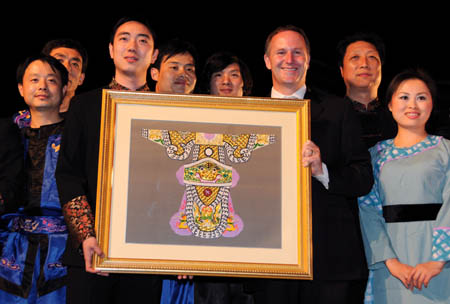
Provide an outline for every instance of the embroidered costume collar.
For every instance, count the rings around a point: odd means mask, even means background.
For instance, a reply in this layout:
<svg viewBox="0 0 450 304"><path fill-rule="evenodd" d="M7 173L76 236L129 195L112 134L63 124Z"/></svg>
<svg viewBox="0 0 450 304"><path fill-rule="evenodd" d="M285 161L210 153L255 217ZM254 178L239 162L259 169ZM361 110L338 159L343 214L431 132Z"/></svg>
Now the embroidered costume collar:
<svg viewBox="0 0 450 304"><path fill-rule="evenodd" d="M442 138L442 136L428 135L425 139L412 146L408 147L396 147L394 143L394 138L390 139L380 142L377 146L377 151L384 150L392 150L394 154L404 154L408 155L418 153L438 145Z"/></svg>
<svg viewBox="0 0 450 304"><path fill-rule="evenodd" d="M111 82L108 87L111 89L116 90L127 91L131 91L130 89L120 84L113 78ZM149 87L148 87L147 83L137 89L135 90L138 91L150 91Z"/></svg>

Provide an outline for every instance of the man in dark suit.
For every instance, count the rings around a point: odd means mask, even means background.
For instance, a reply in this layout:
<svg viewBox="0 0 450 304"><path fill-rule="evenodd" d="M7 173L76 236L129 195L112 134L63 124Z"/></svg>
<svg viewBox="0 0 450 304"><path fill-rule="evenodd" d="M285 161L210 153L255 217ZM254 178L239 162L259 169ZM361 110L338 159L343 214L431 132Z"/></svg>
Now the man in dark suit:
<svg viewBox="0 0 450 304"><path fill-rule="evenodd" d="M362 303L368 274L361 237L358 214L357 197L369 192L373 183L372 171L368 152L361 140L361 129L360 124L350 103L306 86L306 76L310 60L310 51L309 42L303 30L293 26L285 26L277 29L267 37L264 59L267 67L272 73L273 87L271 97L279 98L311 99L311 140L304 144L302 154L304 166L310 166L312 175L313 270L313 280L261 280L261 284L255 293L255 303Z"/></svg>

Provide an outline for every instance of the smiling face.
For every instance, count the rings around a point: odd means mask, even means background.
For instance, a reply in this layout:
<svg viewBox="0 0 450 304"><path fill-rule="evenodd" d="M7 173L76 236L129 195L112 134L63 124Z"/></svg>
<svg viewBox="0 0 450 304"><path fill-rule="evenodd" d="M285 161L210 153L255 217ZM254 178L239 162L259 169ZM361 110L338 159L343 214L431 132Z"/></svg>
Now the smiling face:
<svg viewBox="0 0 450 304"><path fill-rule="evenodd" d="M272 79L274 88L278 91L284 94L292 94L305 84L307 69L308 71L310 59L305 40L303 36L296 32L288 30L279 33L273 36L266 54L264 56L265 63L267 68L272 71Z"/></svg>
<svg viewBox="0 0 450 304"><path fill-rule="evenodd" d="M153 80L157 82L154 90L158 93L162 93L189 94L193 92L197 79L195 69L195 63L193 57L188 53L183 53L181 54L175 54L169 58L165 57L162 61L159 70L156 68L151 68L151 76Z"/></svg>
<svg viewBox="0 0 450 304"><path fill-rule="evenodd" d="M418 79L409 79L402 82L394 93L388 106L394 118L398 125L399 129L405 129L423 131L425 130L425 125L429 118L433 107L432 97L429 89L423 81Z"/></svg>
<svg viewBox="0 0 450 304"><path fill-rule="evenodd" d="M157 55L157 51L154 51L154 43L153 38L148 28L144 25L135 21L130 21L121 25L117 30L114 36L113 44L109 44L110 55L114 62L116 73L116 78L123 76L128 77L138 77L146 74L151 63L153 63Z"/></svg>
<svg viewBox="0 0 450 304"><path fill-rule="evenodd" d="M375 46L372 44L365 41L356 41L356 42L349 44L346 50L340 71L347 88L351 90L354 89L367 89L374 88L378 89L381 81L381 62L379 54Z"/></svg>
<svg viewBox="0 0 450 304"><path fill-rule="evenodd" d="M238 97L243 96L243 88L244 82L241 73L239 64L235 63L229 65L224 69L220 71L216 72L211 75L210 88L211 94L215 95L224 96L236 96Z"/></svg>
<svg viewBox="0 0 450 304"><path fill-rule="evenodd" d="M21 96L24 98L25 102L29 107L31 111L54 111L59 112L59 107L65 92L66 86L62 87L61 78L58 71L54 71L48 63L39 60L35 60L29 64L24 74L22 82L18 87Z"/></svg>

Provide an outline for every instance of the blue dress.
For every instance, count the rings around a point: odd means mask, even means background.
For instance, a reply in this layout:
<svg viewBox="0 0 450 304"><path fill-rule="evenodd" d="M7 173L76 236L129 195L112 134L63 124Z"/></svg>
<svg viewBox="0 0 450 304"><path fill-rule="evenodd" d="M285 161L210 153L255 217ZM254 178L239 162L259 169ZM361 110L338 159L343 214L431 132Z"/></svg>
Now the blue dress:
<svg viewBox="0 0 450 304"><path fill-rule="evenodd" d="M24 140L26 169L28 178L24 198L25 203L17 212L1 215L0 220L0 303L65 303L66 293L65 287L66 269L61 262L67 239L67 229L63 218L54 176L63 126L63 122L34 129L29 128L30 118L29 112L23 112L16 117L15 121L22 130Z"/></svg>
<svg viewBox="0 0 450 304"><path fill-rule="evenodd" d="M429 136L421 142L409 148L396 148L392 139L380 142L370 149L375 180L372 191L366 196L359 198L360 217L367 260L370 271L370 276L366 296L366 303L450 303L450 232L450 141L438 136ZM428 288L409 290L404 287L401 281L391 275L383 261L395 257L401 262L412 266L429 261L443 261L447 262L440 274L431 279Z"/></svg>

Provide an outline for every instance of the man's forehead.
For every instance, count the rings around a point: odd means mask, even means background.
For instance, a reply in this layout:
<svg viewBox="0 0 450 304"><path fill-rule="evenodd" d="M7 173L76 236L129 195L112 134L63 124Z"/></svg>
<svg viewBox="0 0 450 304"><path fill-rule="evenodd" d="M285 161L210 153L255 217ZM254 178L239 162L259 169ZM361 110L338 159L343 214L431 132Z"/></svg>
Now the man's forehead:
<svg viewBox="0 0 450 304"><path fill-rule="evenodd" d="M304 38L301 34L294 31L284 31L279 33L278 33L272 37L269 47L271 49L280 49L284 48L299 49L306 49L306 43Z"/></svg>
<svg viewBox="0 0 450 304"><path fill-rule="evenodd" d="M378 51L375 45L370 42L359 40L360 41L356 41L349 44L346 49L346 53L364 50L366 51L375 52L378 54Z"/></svg>
<svg viewBox="0 0 450 304"><path fill-rule="evenodd" d="M116 37L123 36L129 36L133 35L145 37L149 39L151 39L151 35L149 33L134 31L121 31L116 33Z"/></svg>
<svg viewBox="0 0 450 304"><path fill-rule="evenodd" d="M82 58L82 57L78 50L73 48L63 47L59 47L51 50L50 54L51 56L70 57L75 57L79 59L81 62Z"/></svg>
<svg viewBox="0 0 450 304"><path fill-rule="evenodd" d="M25 71L25 74L32 75L40 75L44 74L50 76L59 76L59 73L53 69L53 68L49 63L39 60L35 60L29 64Z"/></svg>
<svg viewBox="0 0 450 304"><path fill-rule="evenodd" d="M176 53L178 54L174 54L169 57L169 55L165 55L164 59L163 60L164 63L183 64L188 64L195 65L193 57L190 53Z"/></svg>
<svg viewBox="0 0 450 304"><path fill-rule="evenodd" d="M154 39L153 38L149 29L143 24L139 22L133 21L128 21L121 25L117 30L115 34L115 38L116 37L124 35L136 35L140 36L147 37L150 39Z"/></svg>

